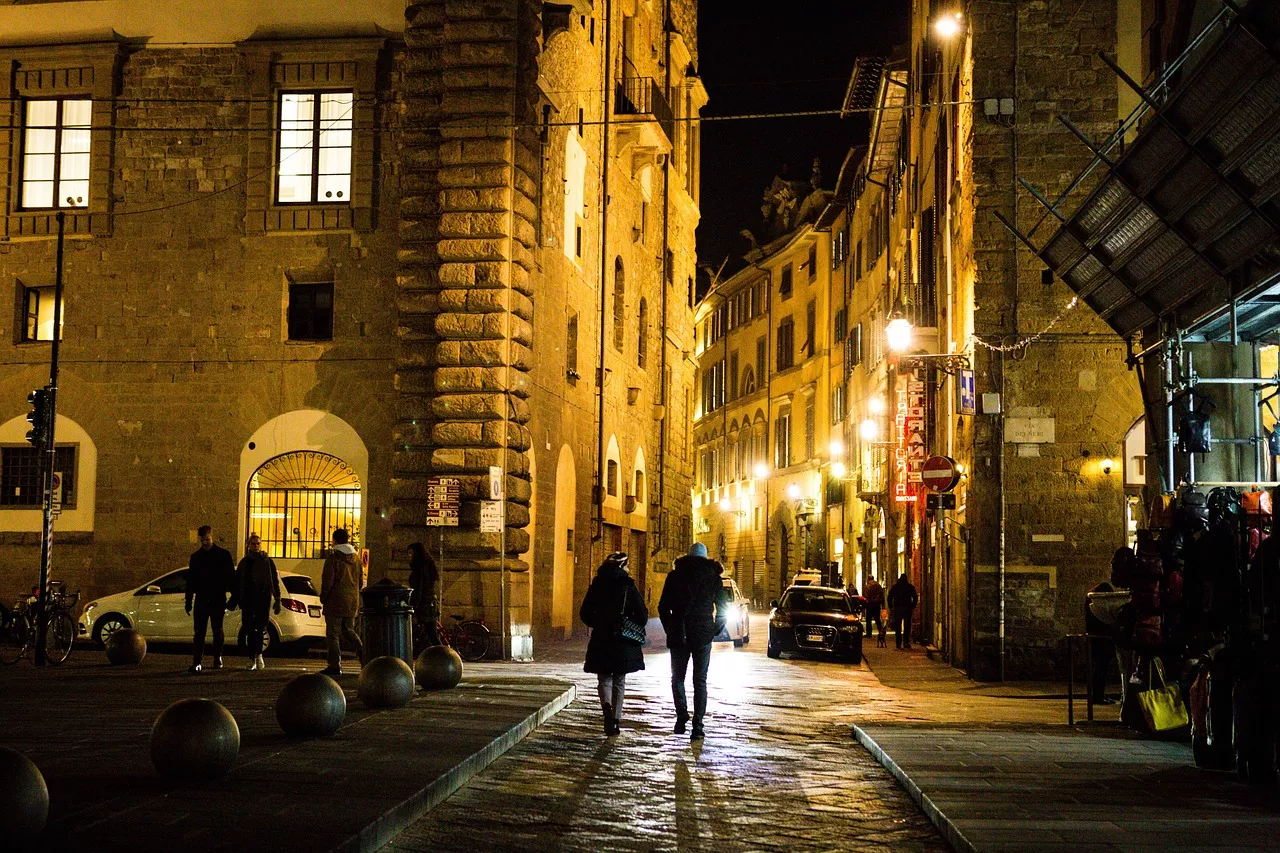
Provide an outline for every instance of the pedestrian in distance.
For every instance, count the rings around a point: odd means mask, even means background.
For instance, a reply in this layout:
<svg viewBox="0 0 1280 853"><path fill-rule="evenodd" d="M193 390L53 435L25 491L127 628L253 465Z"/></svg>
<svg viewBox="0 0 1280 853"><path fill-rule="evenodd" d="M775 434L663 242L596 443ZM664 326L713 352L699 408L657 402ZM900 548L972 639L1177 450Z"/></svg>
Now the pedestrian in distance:
<svg viewBox="0 0 1280 853"><path fill-rule="evenodd" d="M186 613L193 616L193 662L188 671L194 674L201 673L207 631L212 627L213 643L212 669L222 669L222 653L225 640L223 626L228 594L235 586L235 564L229 551L215 544L211 525L202 525L197 532L201 547L190 556L186 581L185 606Z"/></svg>
<svg viewBox="0 0 1280 853"><path fill-rule="evenodd" d="M689 662L693 662L694 708L691 741L704 738L704 721L707 704L707 680L713 638L724 629L730 604L729 594L721 579L723 568L719 563L708 558L705 544L694 543L687 554L677 559L664 585L658 607L671 658L673 700L676 712L675 734L684 734L689 719L685 683Z"/></svg>
<svg viewBox="0 0 1280 853"><path fill-rule="evenodd" d="M881 636L885 633L885 624L883 611L885 606L885 592L883 586L872 576L867 581L864 594L866 605L867 633L870 634L871 625L875 624Z"/></svg>
<svg viewBox="0 0 1280 853"><path fill-rule="evenodd" d="M898 649L911 649L910 634L913 610L918 602L917 592L904 573L889 591L887 601L891 620L895 634L895 640Z"/></svg>
<svg viewBox="0 0 1280 853"><path fill-rule="evenodd" d="M621 629L624 616L643 625L648 620L648 611L637 587L627 571L628 555L622 551L607 556L589 587L580 608L580 620L592 629L585 656L584 671L596 674L605 734L609 736L620 733L627 674L645 669L641 644L624 636Z"/></svg>
<svg viewBox="0 0 1280 853"><path fill-rule="evenodd" d="M414 619L417 624L415 637L420 638L423 647L442 645L442 640L438 633L439 605L437 589L439 578L438 566L421 542L414 542L409 547L409 585L412 590L410 597L410 604L414 612Z"/></svg>
<svg viewBox="0 0 1280 853"><path fill-rule="evenodd" d="M354 620L359 608L360 570L354 547L350 545L348 532L343 528L334 529L332 539L333 547L326 559L322 570L321 597L326 624L328 666L323 672L329 675L341 675L341 643L344 639L354 649L359 660L363 662L363 644L354 630Z"/></svg>
<svg viewBox="0 0 1280 853"><path fill-rule="evenodd" d="M261 540L258 534L252 534L248 540L246 554L237 567L237 578L229 609L235 610L238 605L242 612L241 622L251 662L248 670L266 669L262 653L264 633L270 618L269 613L274 601L274 612L278 615L281 611L281 589L277 568L273 560L262 548Z"/></svg>

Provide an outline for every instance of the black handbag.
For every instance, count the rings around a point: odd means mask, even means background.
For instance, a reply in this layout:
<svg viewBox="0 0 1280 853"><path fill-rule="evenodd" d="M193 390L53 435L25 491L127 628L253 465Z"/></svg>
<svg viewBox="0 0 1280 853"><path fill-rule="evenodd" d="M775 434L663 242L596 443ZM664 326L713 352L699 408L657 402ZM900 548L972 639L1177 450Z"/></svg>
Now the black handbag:
<svg viewBox="0 0 1280 853"><path fill-rule="evenodd" d="M625 588L623 597L619 623L616 632L619 637L625 641L640 646L645 645L647 641L646 634L646 623L631 619L627 614L627 604L630 588Z"/></svg>

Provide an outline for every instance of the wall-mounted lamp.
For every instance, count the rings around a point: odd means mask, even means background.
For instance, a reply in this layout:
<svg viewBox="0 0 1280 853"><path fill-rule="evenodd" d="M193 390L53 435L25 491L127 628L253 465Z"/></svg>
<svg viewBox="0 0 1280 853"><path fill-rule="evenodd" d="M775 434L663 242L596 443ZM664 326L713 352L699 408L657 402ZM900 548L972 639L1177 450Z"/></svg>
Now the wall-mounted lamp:
<svg viewBox="0 0 1280 853"><path fill-rule="evenodd" d="M831 475L838 479L843 479L847 473L847 469L843 462L836 462L831 465Z"/></svg>
<svg viewBox="0 0 1280 853"><path fill-rule="evenodd" d="M753 469L753 473L756 478L761 479L767 478L769 473L768 466L764 463L756 463Z"/></svg>
<svg viewBox="0 0 1280 853"><path fill-rule="evenodd" d="M952 14L945 14L936 19L934 23L934 30L937 35L944 39L949 39L960 33L963 27L963 18L962 14L957 12Z"/></svg>
<svg viewBox="0 0 1280 853"><path fill-rule="evenodd" d="M874 419L866 419L861 422L859 426L859 434L864 441L876 441L879 435L879 425Z"/></svg>
<svg viewBox="0 0 1280 853"><path fill-rule="evenodd" d="M786 493L788 498L792 500L798 500L801 495L801 490L799 486L793 483L787 487Z"/></svg>
<svg viewBox="0 0 1280 853"><path fill-rule="evenodd" d="M889 349L896 353L902 353L911 345L913 326L905 317L895 312L885 328L886 340Z"/></svg>
<svg viewBox="0 0 1280 853"><path fill-rule="evenodd" d="M829 449L830 457L833 459L837 459L844 456L845 450L843 442L839 439L834 439L830 442Z"/></svg>
<svg viewBox="0 0 1280 853"><path fill-rule="evenodd" d="M1104 475L1111 475L1114 465L1113 459L1108 458L1104 458L1100 464L1101 469Z"/></svg>

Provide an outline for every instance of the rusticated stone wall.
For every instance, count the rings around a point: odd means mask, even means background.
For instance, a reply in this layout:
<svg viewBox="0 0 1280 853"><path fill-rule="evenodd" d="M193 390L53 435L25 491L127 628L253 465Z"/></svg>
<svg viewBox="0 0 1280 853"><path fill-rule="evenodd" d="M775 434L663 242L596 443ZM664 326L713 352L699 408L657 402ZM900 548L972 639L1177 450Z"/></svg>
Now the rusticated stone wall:
<svg viewBox="0 0 1280 853"><path fill-rule="evenodd" d="M395 546L434 539L425 528L427 481L434 475L461 479L462 523L458 528L442 528L447 573L465 572L464 579L445 585L445 601L480 609L497 625L502 599L507 596L513 624L529 626L528 589L518 578L528 569L517 557L528 549L529 465L529 383L538 162L534 101L539 26L535 2L486 3L437 0L407 6L405 105L399 268L400 353L396 367L397 410L393 484ZM490 497L490 466L500 466L505 473L505 532L478 532L479 502Z"/></svg>

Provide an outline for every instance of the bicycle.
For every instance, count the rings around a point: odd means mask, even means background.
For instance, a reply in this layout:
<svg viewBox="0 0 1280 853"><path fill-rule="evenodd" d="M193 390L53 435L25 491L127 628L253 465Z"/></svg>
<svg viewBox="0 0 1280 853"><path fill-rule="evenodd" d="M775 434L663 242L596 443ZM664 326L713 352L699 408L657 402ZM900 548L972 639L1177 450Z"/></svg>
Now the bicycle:
<svg viewBox="0 0 1280 853"><path fill-rule="evenodd" d="M79 599L80 591L64 593L60 582L50 582L49 607L45 620L45 650L47 662L52 665L62 664L69 656L77 633L76 623L71 613ZM24 657L37 638L37 623L29 605L19 600L12 609L4 608L5 612L0 614L0 662L9 665L15 664Z"/></svg>
<svg viewBox="0 0 1280 853"><path fill-rule="evenodd" d="M435 624L437 634L443 644L453 648L465 662L474 662L482 660L488 652L491 638L491 632L482 619L473 619L455 615L451 617L455 623L452 629L447 629L438 619ZM425 626L415 620L414 648L425 648L427 644Z"/></svg>

